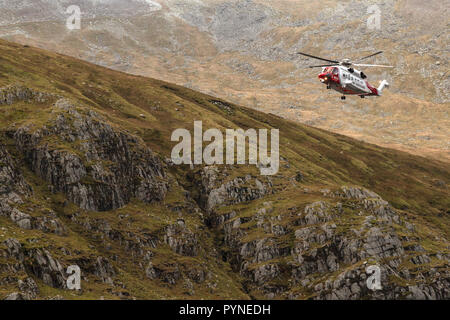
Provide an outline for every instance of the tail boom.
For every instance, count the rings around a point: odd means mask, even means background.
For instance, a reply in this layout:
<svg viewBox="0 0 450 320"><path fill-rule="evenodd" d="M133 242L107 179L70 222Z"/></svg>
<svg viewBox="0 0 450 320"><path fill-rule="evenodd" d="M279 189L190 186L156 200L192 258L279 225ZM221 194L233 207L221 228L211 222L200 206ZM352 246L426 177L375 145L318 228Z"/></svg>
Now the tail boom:
<svg viewBox="0 0 450 320"><path fill-rule="evenodd" d="M388 88L389 86L389 82L388 84L387 80L382 80L378 88L376 89L378 97L379 96L381 96L384 89L384 88Z"/></svg>

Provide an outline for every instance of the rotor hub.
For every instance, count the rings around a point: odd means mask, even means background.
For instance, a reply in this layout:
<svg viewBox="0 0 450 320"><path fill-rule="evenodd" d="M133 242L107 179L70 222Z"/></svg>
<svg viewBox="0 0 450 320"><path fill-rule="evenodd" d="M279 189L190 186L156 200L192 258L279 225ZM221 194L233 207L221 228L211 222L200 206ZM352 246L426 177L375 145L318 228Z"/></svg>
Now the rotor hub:
<svg viewBox="0 0 450 320"><path fill-rule="evenodd" d="M350 59L343 59L340 63L341 65L346 66L347 66L347 67L352 65L352 63Z"/></svg>

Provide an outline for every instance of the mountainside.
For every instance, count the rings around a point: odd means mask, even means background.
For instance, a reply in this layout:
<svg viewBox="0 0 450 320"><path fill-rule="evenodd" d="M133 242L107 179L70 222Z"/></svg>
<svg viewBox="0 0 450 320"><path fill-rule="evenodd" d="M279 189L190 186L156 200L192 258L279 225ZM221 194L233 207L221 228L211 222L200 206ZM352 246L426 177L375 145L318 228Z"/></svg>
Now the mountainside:
<svg viewBox="0 0 450 320"><path fill-rule="evenodd" d="M0 297L10 299L249 299L450 299L450 254L449 250L450 166L446 163L376 146L243 107L173 84L114 71L65 56L0 40ZM175 142L169 140L174 129L193 129L194 120L203 120L203 128L280 129L280 171L273 176L261 176L259 168L253 165L176 165L169 159ZM82 276L80 291L68 290L66 269L72 265L79 265ZM366 268L371 265L380 266L382 290L368 290Z"/></svg>
<svg viewBox="0 0 450 320"><path fill-rule="evenodd" d="M0 36L13 41L37 46L66 54L118 70L168 81L259 110L273 113L286 118L354 137L364 141L402 150L448 162L450 158L449 148L450 124L448 111L450 86L448 69L449 37L449 1L433 0L424 2L416 0L340 1L277 0L271 1L249 0L165 0L157 1L133 0L96 1L92 0L24 1L0 1ZM376 86L380 80L387 79L392 85L381 98L361 99L354 97L341 102L338 93L325 90L317 79L318 69L309 69L305 67L318 62L295 54L299 50L332 59L356 58L381 50L385 53L369 62L394 65L394 70L370 68L365 69L369 82ZM64 11L72 4L78 4L82 11L81 30L67 30L65 20L69 15ZM377 9L380 14L380 29L369 29L366 22ZM368 8L378 5L375 11Z"/></svg>

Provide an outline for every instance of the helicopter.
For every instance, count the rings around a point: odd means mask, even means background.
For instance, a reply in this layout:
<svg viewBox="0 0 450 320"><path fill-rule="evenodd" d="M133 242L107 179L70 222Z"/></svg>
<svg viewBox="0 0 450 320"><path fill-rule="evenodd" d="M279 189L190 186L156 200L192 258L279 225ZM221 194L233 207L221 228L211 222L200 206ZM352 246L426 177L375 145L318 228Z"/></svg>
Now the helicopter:
<svg viewBox="0 0 450 320"><path fill-rule="evenodd" d="M385 80L381 81L379 87L377 88L369 84L367 77L363 72L355 69L354 67L372 67L393 68L393 66L368 64L360 64L359 62L361 61L383 53L383 51L379 51L377 52L353 61L349 59L344 59L340 61L327 59L301 52L296 53L308 57L328 62L328 64L309 66L309 68L323 67L322 71L318 76L322 83L326 84L327 89L332 89L342 93L341 99L345 100L347 95L357 95L364 99L367 96L381 96L384 88L389 87L389 83Z"/></svg>

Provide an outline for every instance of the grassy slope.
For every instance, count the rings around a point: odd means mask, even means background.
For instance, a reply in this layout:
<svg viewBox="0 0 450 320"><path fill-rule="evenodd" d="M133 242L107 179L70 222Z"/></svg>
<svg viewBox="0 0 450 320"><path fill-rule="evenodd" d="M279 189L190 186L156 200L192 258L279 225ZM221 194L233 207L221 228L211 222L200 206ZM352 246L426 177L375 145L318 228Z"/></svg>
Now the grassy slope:
<svg viewBox="0 0 450 320"><path fill-rule="evenodd" d="M177 128L193 129L193 120L203 120L203 128L279 128L281 140L280 154L287 161L282 161L280 171L274 179L278 185L288 185L288 180L300 171L305 178L301 186L309 188L320 195L320 188L335 188L341 185L360 185L376 192L411 219L416 224L427 230L426 234L449 238L449 223L450 193L447 187L450 183L450 164L360 142L347 137L287 121L275 116L238 106L232 105L232 112L225 111L211 103L212 97L181 87L156 80L117 72L68 57L0 40L0 87L13 84L21 84L41 91L55 93L77 101L82 105L96 110L118 126L142 137L149 147L163 157L169 157L173 144L170 140L171 132ZM78 247L85 254L101 253L100 242L63 219L70 213L79 210L74 206L62 207L63 196L50 194L44 183L24 167L25 176L34 188L38 211L49 205L71 229L68 237L40 234L36 231L21 231L4 218L0 218L0 224L8 228L0 237L0 242L9 237L35 237L51 243L63 242L67 246ZM146 224L150 230L157 232L159 220L175 221L177 215L167 209L167 205L175 205L181 201L181 191L173 190L162 205L150 206L134 202L122 209L106 213L82 213L83 217L100 217L106 219L119 228L126 228L116 217L124 211L132 216L130 228ZM197 258L185 258L161 249L157 256L163 263L174 259L186 266L206 263L220 274L219 284L228 290L200 288L196 291L197 297L246 297L239 283L239 277L231 272L228 264L208 261L208 252L204 252ZM134 263L130 261L122 267L127 270L121 274L121 281L126 282L133 296L150 298L173 297L184 297L182 286L173 288L162 284L140 279ZM49 105L41 104L18 103L11 106L0 106L0 138L10 144L1 132L23 122L38 123L49 117ZM297 186L288 188L274 199L285 206L302 203L309 199L302 199L300 190ZM104 286L91 283L85 294L86 298L104 295ZM257 173L256 167L236 167L236 174ZM204 229L205 249L213 246L209 231ZM174 168L173 173L183 181L186 172L181 168ZM202 223L199 217L191 217L191 224L201 228ZM126 260L126 254L118 248L112 248L121 256ZM152 212L149 218L142 217L142 212ZM47 288L49 295L58 290ZM70 297L68 293L57 292ZM429 245L439 246L438 242Z"/></svg>

